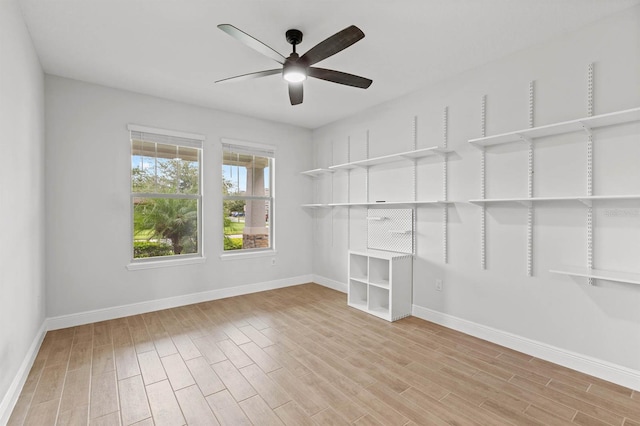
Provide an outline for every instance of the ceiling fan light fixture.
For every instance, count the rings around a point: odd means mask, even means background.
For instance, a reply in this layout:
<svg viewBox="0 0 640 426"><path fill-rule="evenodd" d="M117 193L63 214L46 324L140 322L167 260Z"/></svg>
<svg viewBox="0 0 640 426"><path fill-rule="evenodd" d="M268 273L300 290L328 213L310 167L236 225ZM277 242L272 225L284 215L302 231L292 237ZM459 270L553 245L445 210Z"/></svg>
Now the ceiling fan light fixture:
<svg viewBox="0 0 640 426"><path fill-rule="evenodd" d="M295 62L287 62L283 69L283 78L287 81L291 83L298 83L306 80L307 76L307 72L306 68Z"/></svg>

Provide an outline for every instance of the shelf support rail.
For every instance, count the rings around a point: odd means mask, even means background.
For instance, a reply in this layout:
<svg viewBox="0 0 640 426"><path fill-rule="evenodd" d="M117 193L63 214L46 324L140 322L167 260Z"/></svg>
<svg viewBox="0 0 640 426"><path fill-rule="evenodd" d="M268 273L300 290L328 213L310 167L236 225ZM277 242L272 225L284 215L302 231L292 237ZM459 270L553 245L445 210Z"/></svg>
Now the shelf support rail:
<svg viewBox="0 0 640 426"><path fill-rule="evenodd" d="M365 186L366 202L369 203L369 167L366 167L365 182ZM368 161L369 157L369 131L367 128L366 135L365 157Z"/></svg>
<svg viewBox="0 0 640 426"><path fill-rule="evenodd" d="M416 255L417 253L417 213L418 211L417 206L414 210L412 228L412 238L413 254ZM413 190L413 201L417 201L417 158L414 158L412 168ZM412 128L413 146L413 150L416 151L417 149L418 127L418 118L416 114L413 120Z"/></svg>
<svg viewBox="0 0 640 426"><path fill-rule="evenodd" d="M347 249L349 250L351 247L350 243L351 239L350 228L351 230L351 217L350 213L351 209L347 207ZM347 203L351 202L350 192L351 184L350 186L351 168L347 172ZM347 162L349 163L351 160L350 152L351 150L351 138L349 135L347 138Z"/></svg>
<svg viewBox="0 0 640 426"><path fill-rule="evenodd" d="M587 196L593 196L593 135L590 129L583 124L587 135ZM593 269L593 209L592 205L587 205L587 217L586 221L587 229L587 266L590 270ZM587 115L591 118L594 114L594 63L590 63L588 66L587 91ZM588 278L588 285L594 285L594 278Z"/></svg>
<svg viewBox="0 0 640 426"><path fill-rule="evenodd" d="M448 156L445 155L443 159L442 179L443 185L442 191L443 209L443 217L442 222L443 230L443 261L446 265L448 262L448 204L445 202L448 201ZM445 152L448 148L448 107L445 105L443 112L443 140L442 147Z"/></svg>
<svg viewBox="0 0 640 426"><path fill-rule="evenodd" d="M481 268L486 271L486 208L485 203L482 203L481 210L480 230L481 244L480 251L481 249ZM481 177L481 199L486 199L486 151L484 146L480 146L481 154L481 161L480 165ZM487 95L483 95L481 99L481 137L486 137L486 103Z"/></svg>
<svg viewBox="0 0 640 426"><path fill-rule="evenodd" d="M533 275L533 238L534 216L534 208L533 203L529 203L527 215L527 275L531 278ZM528 145L528 198L533 198L534 194L534 145L532 140L528 138L522 138ZM534 128L535 85L535 81L530 81L529 86L529 127Z"/></svg>

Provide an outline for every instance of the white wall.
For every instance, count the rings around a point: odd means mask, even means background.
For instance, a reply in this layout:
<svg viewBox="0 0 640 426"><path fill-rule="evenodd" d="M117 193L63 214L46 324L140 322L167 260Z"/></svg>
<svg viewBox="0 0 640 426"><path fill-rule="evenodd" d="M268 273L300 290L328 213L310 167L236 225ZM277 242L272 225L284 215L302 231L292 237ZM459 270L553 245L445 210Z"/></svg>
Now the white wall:
<svg viewBox="0 0 640 426"><path fill-rule="evenodd" d="M311 275L311 218L299 206L312 184L298 173L311 166L311 131L288 126L57 77L47 76L45 81L47 157L46 188L47 198L47 313L50 318L239 286ZM145 270L130 271L125 268L130 260L130 150L127 123L206 135L203 156L203 217L205 263ZM219 256L222 250L221 159L221 137L276 145L276 203L275 220L276 266L271 266L271 258L264 257L238 260L221 260Z"/></svg>
<svg viewBox="0 0 640 426"><path fill-rule="evenodd" d="M43 73L16 1L4 0L0 3L0 140L0 226L2 230L0 234L0 424L4 423L5 410L13 406L12 400L20 390L23 370L31 365L25 361L34 342L39 341L45 315L44 276L44 86Z"/></svg>
<svg viewBox="0 0 640 426"><path fill-rule="evenodd" d="M418 207L417 254L414 260L414 305L546 345L635 371L640 385L640 286L601 282L590 288L585 280L550 274L549 269L563 264L586 265L586 208L580 204L568 203L535 205L534 278L526 277L526 207L498 206L487 209L487 271L480 268L480 207L465 202L449 207L449 264L442 263L442 209L433 207ZM455 77L434 86L314 131L315 167L347 162L347 140L351 139L351 161L364 158L367 129L370 141L370 157L412 150L412 117L418 116L418 149L442 143L442 115L444 106L449 106L449 148L455 150L449 161L449 200L464 201L480 197L480 152L466 141L481 136L481 96L487 94L487 135L528 128L529 82L535 80L535 126L587 116L587 64L595 62L595 114L640 106L640 8L636 7L575 32ZM596 132L594 154L594 190L596 194L640 194L640 127L637 123ZM603 269L640 272L640 201L599 204L595 211L595 265ZM536 196L586 194L586 147L583 133L536 142L534 185ZM318 212L315 235L314 274L346 284L348 243L353 249L366 246L365 208L351 208L351 225L348 229L346 208ZM524 145L495 148L487 154L487 197L527 196L527 151ZM370 168L370 200L411 200L411 168L397 165ZM439 199L442 192L442 168L438 161L422 160L418 168L418 199ZM347 202L346 171L321 179L315 199L322 202ZM351 202L366 199L364 171L353 171L351 177ZM444 279L444 291L435 291L435 278ZM610 216L612 209L624 209L624 216Z"/></svg>

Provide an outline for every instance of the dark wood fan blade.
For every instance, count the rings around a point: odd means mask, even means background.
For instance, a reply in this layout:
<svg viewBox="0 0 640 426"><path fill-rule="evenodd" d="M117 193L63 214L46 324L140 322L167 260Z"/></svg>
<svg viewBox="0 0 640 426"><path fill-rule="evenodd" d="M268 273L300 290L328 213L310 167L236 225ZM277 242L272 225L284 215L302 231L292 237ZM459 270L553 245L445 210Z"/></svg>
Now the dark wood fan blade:
<svg viewBox="0 0 640 426"><path fill-rule="evenodd" d="M372 84L372 80L359 76L338 71L327 69L312 67L308 68L308 76L340 84L366 89Z"/></svg>
<svg viewBox="0 0 640 426"><path fill-rule="evenodd" d="M281 64L284 64L286 58L272 48L230 24L221 24L217 27L237 40L256 51L272 59Z"/></svg>
<svg viewBox="0 0 640 426"><path fill-rule="evenodd" d="M303 85L300 81L300 83L288 83L290 102L291 100L291 105L295 105L303 103Z"/></svg>
<svg viewBox="0 0 640 426"><path fill-rule="evenodd" d="M268 70L250 73L219 80L214 83L229 82L234 81L232 82L243 81L263 77L275 74L282 73L282 69L271 69L273 70Z"/></svg>
<svg viewBox="0 0 640 426"><path fill-rule="evenodd" d="M363 32L357 27L353 25L339 32L319 43L304 54L300 59L301 60L308 65L312 65L337 53L350 46L365 37Z"/></svg>

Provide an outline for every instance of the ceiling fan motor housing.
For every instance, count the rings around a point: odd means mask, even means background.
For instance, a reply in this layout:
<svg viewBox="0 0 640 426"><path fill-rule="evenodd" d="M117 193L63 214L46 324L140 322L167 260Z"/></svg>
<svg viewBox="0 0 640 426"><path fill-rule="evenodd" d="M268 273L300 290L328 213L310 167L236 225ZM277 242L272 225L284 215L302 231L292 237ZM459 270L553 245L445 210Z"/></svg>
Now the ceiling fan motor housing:
<svg viewBox="0 0 640 426"><path fill-rule="evenodd" d="M285 34L287 42L293 45L295 50L295 45L301 43L303 37L303 33L299 30L295 29L288 29Z"/></svg>

